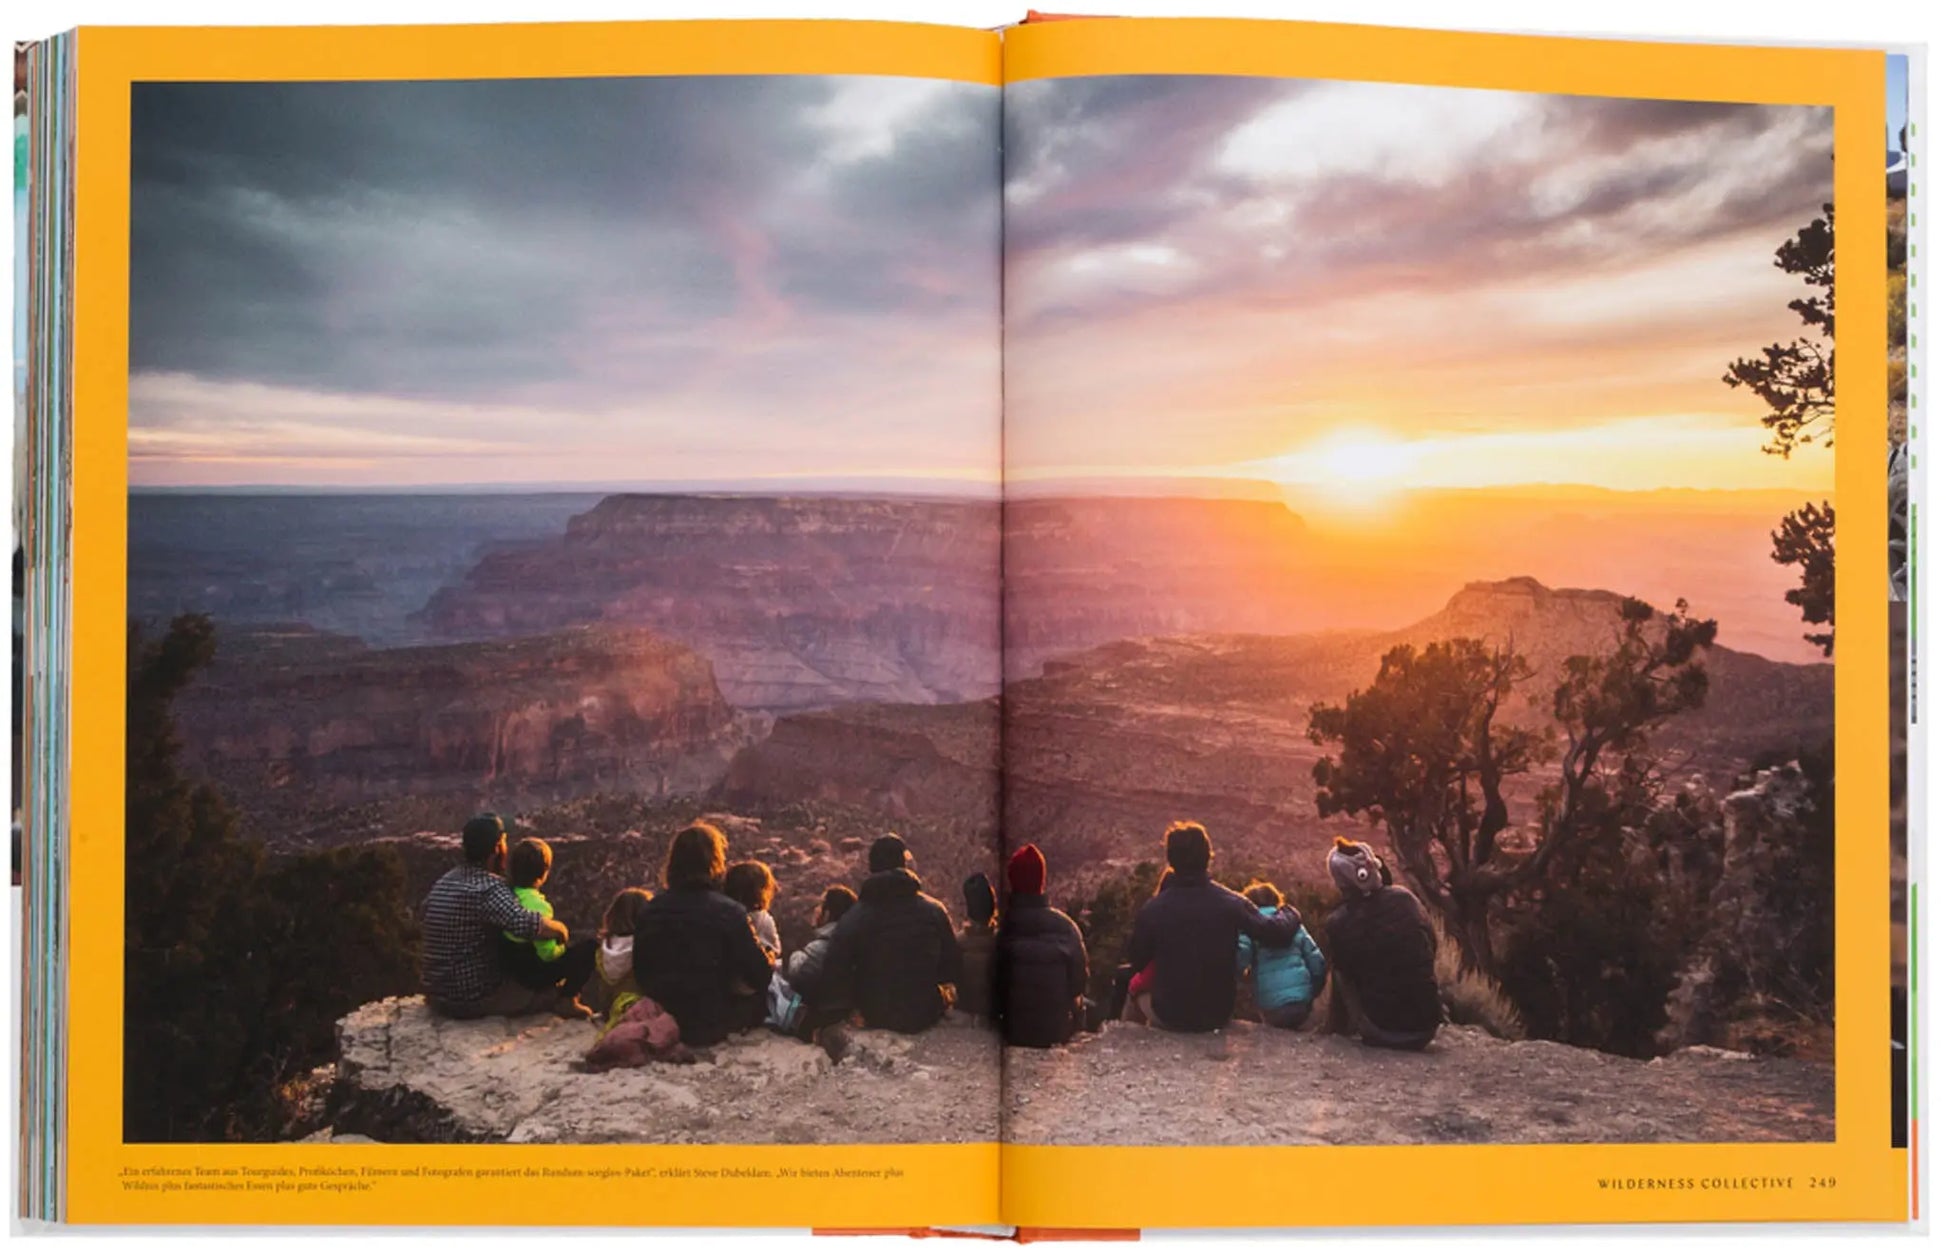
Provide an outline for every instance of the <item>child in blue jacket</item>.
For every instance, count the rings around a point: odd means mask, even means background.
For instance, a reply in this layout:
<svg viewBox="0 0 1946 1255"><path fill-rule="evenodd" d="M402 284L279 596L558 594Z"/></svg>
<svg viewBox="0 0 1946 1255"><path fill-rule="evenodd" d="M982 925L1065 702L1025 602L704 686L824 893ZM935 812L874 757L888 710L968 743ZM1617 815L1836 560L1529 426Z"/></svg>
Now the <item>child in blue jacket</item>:
<svg viewBox="0 0 1946 1255"><path fill-rule="evenodd" d="M1303 1027L1324 984L1327 968L1326 958L1306 928L1301 924L1291 945L1278 950L1260 946L1247 936L1238 936L1238 973L1254 972L1255 997L1265 1024L1294 1031ZM1275 915L1286 901L1275 885L1262 880L1252 882L1242 892L1266 916Z"/></svg>

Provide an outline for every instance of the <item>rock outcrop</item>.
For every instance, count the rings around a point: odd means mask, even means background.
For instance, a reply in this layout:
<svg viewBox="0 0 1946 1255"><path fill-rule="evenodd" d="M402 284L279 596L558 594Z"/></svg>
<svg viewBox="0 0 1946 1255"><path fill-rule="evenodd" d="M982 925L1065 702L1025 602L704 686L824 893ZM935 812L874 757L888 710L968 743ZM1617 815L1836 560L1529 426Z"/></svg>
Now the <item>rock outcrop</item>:
<svg viewBox="0 0 1946 1255"><path fill-rule="evenodd" d="M1663 1048L1724 1039L1769 1049L1802 1033L1804 1025L1830 1022L1833 928L1828 898L1834 861L1831 782L1791 762L1759 772L1749 786L1726 796L1721 803L1723 830L1722 869L1706 904L1710 926L1680 975L1667 1003L1668 1022L1658 1040Z"/></svg>
<svg viewBox="0 0 1946 1255"><path fill-rule="evenodd" d="M712 1050L702 1062L585 1074L572 1068L594 1038L593 1025L548 1016L459 1022L432 1016L417 997L370 1003L340 1021L336 1084L326 1117L335 1136L358 1135L389 1142L915 1143L992 1141L999 1135L999 1049L993 1036L964 1024L945 1025L920 1038L860 1030L845 1058L834 1064L816 1047L767 1032L746 1033Z"/></svg>
<svg viewBox="0 0 1946 1255"><path fill-rule="evenodd" d="M177 707L186 767L218 784L228 798L261 823L288 812L413 796L493 797L502 806L597 791L694 792L712 785L744 737L742 721L724 700L704 659L686 648L642 630L589 628L510 640L372 650L353 640L300 630L222 633L215 662L184 694Z"/></svg>
<svg viewBox="0 0 1946 1255"><path fill-rule="evenodd" d="M767 808L824 803L871 810L897 823L919 816L946 818L997 839L1001 724L998 701L938 707L857 706L780 717L764 739L738 752L716 792L730 806Z"/></svg>
<svg viewBox="0 0 1946 1255"><path fill-rule="evenodd" d="M1502 1042L1475 1028L1448 1027L1423 1055L1372 1050L1345 1039L1237 1023L1222 1035L1182 1036L1115 1024L1059 1050L1008 1050L1005 1095L994 1036L956 1021L914 1038L860 1030L846 1059L834 1064L813 1047L760 1031L731 1039L705 1062L590 1075L572 1069L594 1033L590 1025L545 1017L456 1022L431 1017L413 997L367 1005L341 1021L336 1084L319 1138L365 1137L388 1142L920 1143L986 1141L1000 1136L1036 1144L1231 1144L1582 1143L1822 1141L1834 1136L1834 1087L1830 1065L1692 1050L1647 1063L1545 1042Z"/></svg>
<svg viewBox="0 0 1946 1255"><path fill-rule="evenodd" d="M1008 1138L1034 1144L1176 1144L1180 1145L1613 1143L1821 1141L1835 1136L1834 1070L1827 1064L1746 1056L1701 1048L1646 1062L1544 1041L1500 1041L1481 1029L1448 1025L1423 1054L1369 1049L1347 1038L1235 1023L1222 1035L1190 1037L1112 1023L1099 1035L1056 1051L1009 1050L1007 1064Z"/></svg>

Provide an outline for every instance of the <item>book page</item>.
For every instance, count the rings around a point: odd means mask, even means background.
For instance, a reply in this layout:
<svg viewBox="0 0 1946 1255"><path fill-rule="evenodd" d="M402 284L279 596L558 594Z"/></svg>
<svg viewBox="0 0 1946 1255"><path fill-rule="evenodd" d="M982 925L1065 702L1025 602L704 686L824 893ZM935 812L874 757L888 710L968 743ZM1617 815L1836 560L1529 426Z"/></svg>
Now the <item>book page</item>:
<svg viewBox="0 0 1946 1255"><path fill-rule="evenodd" d="M989 33L860 23L658 23L491 28L83 32L75 504L75 790L68 1212L73 1222L467 1223L840 1226L990 1223L996 1219L999 1049L984 1020L991 949L968 924L964 881L997 877L1000 395L997 39Z"/></svg>
<svg viewBox="0 0 1946 1255"><path fill-rule="evenodd" d="M1905 1115L1887 1101L1887 762L1887 224L1903 215L1885 174L1885 57L1877 53L1644 45L1268 23L1080 21L1021 27L1006 37L1006 827L1011 859L1000 946L1009 986L1004 1217L1023 1226L1189 1226L1899 1217L1906 1215ZM1339 1171L1422 1184L1379 1216L1358 1192L1288 1188ZM1837 390L1830 366L1840 341L1857 368ZM1058 943L1086 960L1063 975L1044 955Z"/></svg>

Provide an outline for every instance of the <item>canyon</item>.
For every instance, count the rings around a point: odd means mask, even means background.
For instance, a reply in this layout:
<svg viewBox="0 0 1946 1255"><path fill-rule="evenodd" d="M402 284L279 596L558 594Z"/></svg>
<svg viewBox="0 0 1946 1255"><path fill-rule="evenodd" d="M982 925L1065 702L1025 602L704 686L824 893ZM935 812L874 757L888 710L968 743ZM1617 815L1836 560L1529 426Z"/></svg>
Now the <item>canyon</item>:
<svg viewBox="0 0 1946 1255"><path fill-rule="evenodd" d="M559 535L571 517L599 503L600 495L585 493L223 493L138 491L130 494L128 531L129 615L151 625L182 613L206 613L223 625L256 627L304 623L320 631L357 637L376 647L428 640L413 616L437 590L464 576L486 553L498 547L528 545Z"/></svg>
<svg viewBox="0 0 1946 1255"><path fill-rule="evenodd" d="M1000 664L999 503L966 499L628 495L613 495L569 520L562 535L544 544L499 548L430 599L416 617L436 639L457 640L516 636L598 621L647 627L709 656L727 700L739 707L772 711L806 709L846 701L925 703L989 695L997 687Z"/></svg>
<svg viewBox="0 0 1946 1255"><path fill-rule="evenodd" d="M1635 554L1639 586L1699 582L1697 614L1733 611L1709 658L1710 700L1663 731L1675 778L1722 789L1756 757L1829 739L1833 670L1781 646L1766 656L1735 647L1754 584L1711 580L1760 511L1730 493L1680 498L1662 516L1623 494L1541 495L1524 516L1499 497L1427 495L1419 557L1355 569L1360 548L1389 552L1381 530L1349 547L1275 497L1031 496L1000 506L972 498L720 494L404 499L138 496L133 504L156 533L132 549L131 598L137 617L202 606L218 618L218 659L180 703L186 764L225 790L254 834L291 846L451 832L476 808L534 817L540 835L619 840L712 808L766 825L776 856L898 829L942 878L989 863L1000 837L1041 843L1075 888L1153 856L1156 837L1172 818L1201 818L1235 867L1297 869L1310 880L1330 836L1362 825L1315 814L1308 709L1368 685L1386 648L1459 636L1512 642L1534 668L1508 715L1542 723L1562 660L1611 645L1622 599L1614 592L1549 585L1533 575L1465 583L1426 570L1488 545L1516 554L1539 516L1569 542L1627 517L1650 538L1684 525L1694 541L1680 554ZM1545 771L1512 782L1511 801L1529 811ZM1356 626L1404 606L1424 606L1399 629ZM273 551L293 554L287 589L263 565ZM1604 550L1587 561L1605 571L1624 560ZM329 627L385 619L363 636Z"/></svg>
<svg viewBox="0 0 1946 1255"><path fill-rule="evenodd" d="M1369 684L1386 649L1462 636L1512 643L1536 672L1517 692L1508 717L1530 725L1544 722L1553 684L1566 657L1612 648L1623 598L1598 590L1550 589L1529 578L1467 584L1438 613L1398 631L1287 636L1197 635L1125 640L1049 663L1040 676L1007 685L1004 722L1004 829L1010 844L1039 843L1070 890L1083 889L1138 862L1158 859L1160 833L1174 819L1195 818L1209 825L1228 868L1291 873L1321 885L1323 855L1338 832L1377 839L1358 819L1318 817L1311 770L1324 750L1306 735L1311 704L1336 701ZM888 820L934 820L963 806L968 735L992 722L986 707L970 703L918 712L852 707L779 719L766 740L738 752L720 790L727 802L742 807L778 806L814 780L821 796L873 809ZM1711 689L1704 707L1671 721L1658 740L1678 779L1723 789L1760 753L1820 745L1831 736L1834 695L1828 664L1793 665L1718 646L1706 657ZM1528 815L1548 773L1539 768L1509 782L1509 801ZM920 737L939 748L924 754Z"/></svg>
<svg viewBox="0 0 1946 1255"><path fill-rule="evenodd" d="M291 826L315 823L335 807L400 798L454 798L464 806L510 805L595 791L689 794L711 786L749 732L716 686L708 662L688 649L637 629L592 626L508 641L370 649L354 639L301 629L224 632L214 662L181 694L176 711L186 770L214 782L242 813L247 827L280 835Z"/></svg>

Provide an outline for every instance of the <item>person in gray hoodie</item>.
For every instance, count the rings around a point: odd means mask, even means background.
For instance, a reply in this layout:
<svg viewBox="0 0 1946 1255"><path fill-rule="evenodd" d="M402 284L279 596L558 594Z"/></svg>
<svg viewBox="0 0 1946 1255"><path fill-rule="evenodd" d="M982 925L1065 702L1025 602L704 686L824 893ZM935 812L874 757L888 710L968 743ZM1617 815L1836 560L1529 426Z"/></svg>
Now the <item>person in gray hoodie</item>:
<svg viewBox="0 0 1946 1255"><path fill-rule="evenodd" d="M827 955L840 922L857 903L857 894L846 885L832 885L825 891L813 920L814 934L804 946L790 955L784 965L782 974L793 990L808 1000L814 999L823 974Z"/></svg>

